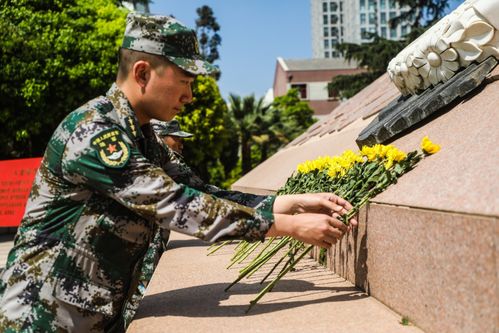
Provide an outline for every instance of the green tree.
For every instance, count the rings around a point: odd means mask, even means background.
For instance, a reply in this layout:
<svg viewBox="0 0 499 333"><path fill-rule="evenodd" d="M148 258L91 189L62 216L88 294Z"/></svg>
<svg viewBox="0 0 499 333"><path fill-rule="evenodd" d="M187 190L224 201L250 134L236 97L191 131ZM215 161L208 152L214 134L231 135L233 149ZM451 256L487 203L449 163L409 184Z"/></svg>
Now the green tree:
<svg viewBox="0 0 499 333"><path fill-rule="evenodd" d="M201 49L201 53L206 60L211 63L220 58L219 54L218 49L221 43L221 38L218 32L221 29L215 17L212 9L208 6L204 5L204 6L197 8L196 11L199 16L195 23Z"/></svg>
<svg viewBox="0 0 499 333"><path fill-rule="evenodd" d="M404 22L410 22L413 29L426 28L432 25L445 16L449 5L449 0L396 0L400 7L405 7L409 10L402 11L400 15L390 20L390 26L395 27Z"/></svg>
<svg viewBox="0 0 499 333"><path fill-rule="evenodd" d="M221 44L222 39L218 32L220 30L220 26L218 23L211 7L205 5L196 9L198 16L195 22L196 26L196 30L200 46L200 50L202 55L208 62L213 63L220 58L218 48ZM218 80L221 74L220 72L219 72L215 76Z"/></svg>
<svg viewBox="0 0 499 333"><path fill-rule="evenodd" d="M257 132L261 123L264 121L264 116L267 109L264 105L263 98L257 99L252 95L242 98L239 96L234 94L230 94L229 97L230 111L238 126L240 151L241 155L241 162L242 174L245 174L252 169L253 166L251 154L252 138Z"/></svg>
<svg viewBox="0 0 499 333"><path fill-rule="evenodd" d="M43 154L46 144L55 128L65 115L86 101L105 92L114 80L117 63L117 53L123 33L126 10L118 6L115 1L107 0L48 0L44 1L22 0L9 0L1 2L0 9L0 88L2 95L0 102L0 125L2 129L0 136L0 159L22 157L39 156Z"/></svg>
<svg viewBox="0 0 499 333"><path fill-rule="evenodd" d="M193 84L193 102L185 106L181 114L177 118L183 129L195 135L191 139L186 140L184 151L184 156L189 163L200 175L205 181L219 185L223 177L224 172L221 160L222 153L228 142L229 134L226 128L232 126L225 101L221 97L218 87L214 78L207 76L198 76Z"/></svg>
<svg viewBox="0 0 499 333"><path fill-rule="evenodd" d="M360 45L351 43L345 43L339 44L337 48L344 56L346 60L350 61L355 60L360 68L365 68L367 72L351 75L339 75L333 78L328 85L328 89L332 90L334 94L341 98L350 98L365 87L371 83L385 72L389 61L399 53L407 44L403 41L388 40L373 34L371 42Z"/></svg>
<svg viewBox="0 0 499 333"><path fill-rule="evenodd" d="M264 105L263 98L257 99L252 95L242 98L234 94L229 95L230 112L238 125L241 162L241 170L242 174L249 172L253 167L262 162L276 152L279 148L288 143L302 133L310 126L314 123L313 111L305 101L300 100L297 90L291 88L286 95L275 98L274 102L269 105Z"/></svg>
<svg viewBox="0 0 499 333"><path fill-rule="evenodd" d="M313 110L309 107L308 103L300 99L298 90L294 89L290 89L286 94L275 98L271 106L271 111L268 116L272 124L270 127L270 133L274 138L269 146L270 154L272 154L283 145L288 143L300 135L312 125L316 120L313 116Z"/></svg>

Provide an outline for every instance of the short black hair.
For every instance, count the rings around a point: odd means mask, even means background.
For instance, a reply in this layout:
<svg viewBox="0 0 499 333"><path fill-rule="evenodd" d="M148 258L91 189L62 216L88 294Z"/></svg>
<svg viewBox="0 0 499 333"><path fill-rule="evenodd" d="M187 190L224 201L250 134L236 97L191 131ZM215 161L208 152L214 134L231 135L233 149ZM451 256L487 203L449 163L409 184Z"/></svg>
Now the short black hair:
<svg viewBox="0 0 499 333"><path fill-rule="evenodd" d="M126 79L130 72L136 62L141 60L146 61L152 66L150 67L156 68L162 65L168 65L172 63L166 58L162 56L123 48L120 48L118 58L118 69L117 80L122 81Z"/></svg>

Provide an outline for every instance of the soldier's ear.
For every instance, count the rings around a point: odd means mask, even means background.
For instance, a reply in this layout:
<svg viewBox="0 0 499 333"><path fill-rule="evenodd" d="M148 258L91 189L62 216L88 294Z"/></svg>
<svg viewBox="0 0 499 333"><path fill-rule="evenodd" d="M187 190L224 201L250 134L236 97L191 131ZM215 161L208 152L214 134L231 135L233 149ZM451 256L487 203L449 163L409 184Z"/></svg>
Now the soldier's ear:
<svg viewBox="0 0 499 333"><path fill-rule="evenodd" d="M135 62L132 69L132 74L133 78L138 85L143 89L145 88L150 78L151 74L151 67L149 63L146 61L140 60L136 62Z"/></svg>

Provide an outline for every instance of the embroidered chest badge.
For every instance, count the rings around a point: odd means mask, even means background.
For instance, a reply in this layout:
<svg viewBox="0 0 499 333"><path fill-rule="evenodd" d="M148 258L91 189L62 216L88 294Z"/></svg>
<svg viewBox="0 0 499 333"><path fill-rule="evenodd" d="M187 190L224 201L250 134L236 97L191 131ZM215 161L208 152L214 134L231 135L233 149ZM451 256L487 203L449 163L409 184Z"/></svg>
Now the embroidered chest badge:
<svg viewBox="0 0 499 333"><path fill-rule="evenodd" d="M92 138L91 145L96 149L99 160L106 166L113 168L120 168L126 165L130 157L130 149L128 144L123 140L121 132L116 129L110 129L102 132Z"/></svg>

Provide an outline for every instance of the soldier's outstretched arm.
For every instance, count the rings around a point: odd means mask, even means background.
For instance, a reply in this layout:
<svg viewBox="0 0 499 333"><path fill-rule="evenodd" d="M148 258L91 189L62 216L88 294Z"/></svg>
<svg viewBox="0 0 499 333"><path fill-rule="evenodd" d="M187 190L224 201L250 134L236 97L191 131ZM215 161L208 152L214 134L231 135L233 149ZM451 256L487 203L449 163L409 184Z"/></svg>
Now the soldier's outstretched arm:
<svg viewBox="0 0 499 333"><path fill-rule="evenodd" d="M255 209L209 195L187 186L175 183L161 168L153 164L143 156L135 143L118 127L109 127L109 124L100 124L90 123L72 134L65 147L62 168L63 175L67 181L96 190L120 203L126 208L141 216L157 223L164 228L192 235L208 241L215 241L223 239L238 238L250 240L262 240L274 221L273 214L267 210Z"/></svg>
<svg viewBox="0 0 499 333"><path fill-rule="evenodd" d="M274 205L275 196L258 195L236 191L225 190L213 185L205 183L188 165L182 157L172 152L163 142L159 142L165 151L170 151L169 156L165 156L165 160L162 167L165 171L174 181L194 188L206 193L211 194L219 198L233 201L245 206L272 211L273 203Z"/></svg>
<svg viewBox="0 0 499 333"><path fill-rule="evenodd" d="M177 183L181 183L218 197L233 201L246 206L268 210L274 213L285 214L310 213L323 213L331 215L336 212L341 215L345 214L352 209L352 205L348 202L340 197L332 193L313 193L289 195L282 195L278 197L249 194L237 191L224 190L212 185L204 183L201 179L187 164L182 157L173 153L165 161L163 168L167 174L173 178ZM350 219L350 225L355 226L358 222L354 219ZM163 144L165 151L169 149Z"/></svg>

